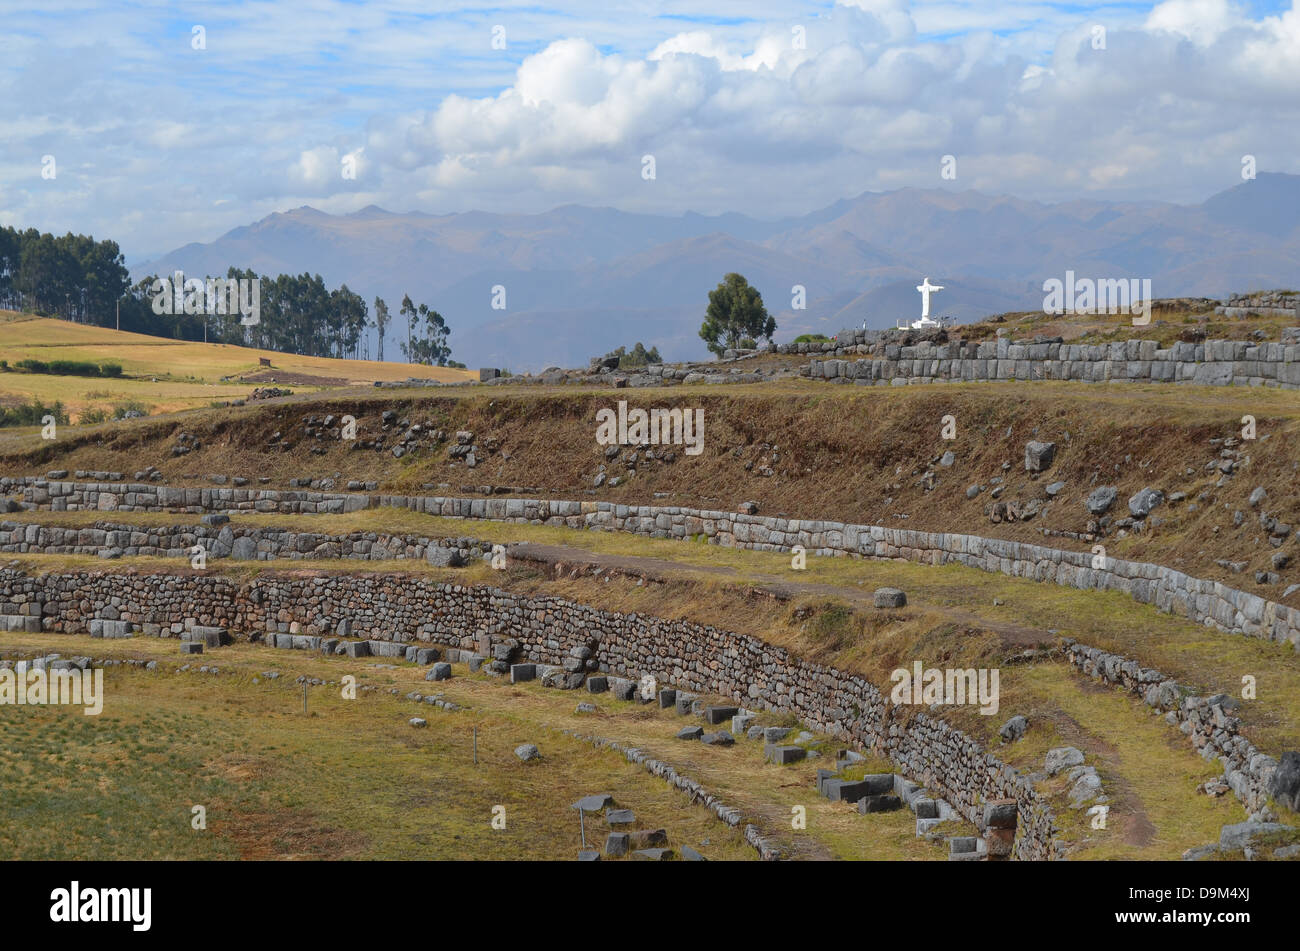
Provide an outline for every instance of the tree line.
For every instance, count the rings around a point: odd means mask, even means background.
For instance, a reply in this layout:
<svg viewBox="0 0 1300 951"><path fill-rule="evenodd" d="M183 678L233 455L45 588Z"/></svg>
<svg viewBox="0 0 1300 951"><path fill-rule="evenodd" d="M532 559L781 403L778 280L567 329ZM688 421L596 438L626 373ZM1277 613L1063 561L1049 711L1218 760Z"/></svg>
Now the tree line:
<svg viewBox="0 0 1300 951"><path fill-rule="evenodd" d="M261 276L250 269L229 268L226 279L260 281L258 323L245 325L239 312L213 313L206 300L198 307L168 306L158 314L159 276L150 276L132 284L117 242L69 233L63 236L0 227L0 307L165 338L235 344L304 355L341 358L369 358L366 329L378 330L378 360L383 360L383 341L391 317L383 299L375 298L373 319L365 300L345 284L330 290L319 274ZM406 320L407 338L400 346L409 363L456 367L447 338L451 331L442 315L405 295L399 314ZM164 275L168 281L176 281L179 275Z"/></svg>

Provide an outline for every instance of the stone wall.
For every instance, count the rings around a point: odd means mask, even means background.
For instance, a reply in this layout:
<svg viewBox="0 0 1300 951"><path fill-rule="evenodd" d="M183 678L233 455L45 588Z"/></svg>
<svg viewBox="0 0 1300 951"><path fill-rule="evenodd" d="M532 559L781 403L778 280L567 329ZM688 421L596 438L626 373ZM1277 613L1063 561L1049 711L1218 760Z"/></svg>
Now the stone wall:
<svg viewBox="0 0 1300 951"><path fill-rule="evenodd" d="M1084 673L1109 684L1120 687L1138 696L1153 709L1165 711L1165 719L1172 726L1177 726L1190 740L1204 759L1220 761L1224 769L1227 785L1250 813L1266 809L1271 780L1278 764L1276 759L1260 751L1239 733L1240 720L1232 714L1240 705L1236 699L1224 694L1201 698L1156 669L1142 667L1137 661L1071 641L1066 644L1066 658Z"/></svg>
<svg viewBox="0 0 1300 951"><path fill-rule="evenodd" d="M355 511L376 506L391 506L439 516L508 521L626 532L651 537L685 540L702 536L711 544L765 551L787 551L797 544L812 554L898 559L928 564L958 563L984 570L1082 589L1119 591L1160 610L1227 631L1300 646L1300 611L1245 591L1156 564L1109 558L1097 569L1090 553L980 536L814 520L802 520L664 506L627 506L611 502L343 494L257 489L167 487L151 484L74 483L35 479L0 479L0 492L21 488L25 506L32 509L122 511L249 511L303 513Z"/></svg>
<svg viewBox="0 0 1300 951"><path fill-rule="evenodd" d="M870 354L866 359L810 360L807 373L811 378L863 385L902 385L913 383L1020 380L1070 380L1086 382L1166 382L1216 386L1237 385L1300 387L1300 343L1293 338L1281 343L1212 340L1199 343L1177 343L1162 349L1156 341L1135 339L1104 344L1067 344L1058 339L1041 342L1013 342L1006 336L983 342L952 341L940 343L924 340L908 345L871 339L878 331L844 331L833 352L837 355Z"/></svg>
<svg viewBox="0 0 1300 951"><path fill-rule="evenodd" d="M101 521L87 528L0 521L0 553L29 553L95 555L106 558L145 556L190 558L194 547L202 548L210 557L261 561L341 558L372 561L387 560L445 560L444 551L466 559L490 555L492 543L473 538L432 538L417 535L364 532L332 534L289 531L263 527L225 525L169 526L139 526Z"/></svg>
<svg viewBox="0 0 1300 951"><path fill-rule="evenodd" d="M755 637L685 621L609 612L550 596L529 597L486 586L465 586L405 575L332 576L311 578L263 576L242 583L213 573L183 575L100 572L62 572L33 577L13 569L0 569L0 615L41 616L46 631L88 632L91 620L105 616L165 631L212 624L232 631L325 634L348 622L353 635L397 642L436 642L497 653L504 647L515 657L538 663L561 664L574 647L592 647L600 670L640 679L647 674L683 689L728 697L749 707L791 713L819 731L889 758L905 775L943 795L967 820L978 823L985 800L1009 798L1018 803L1020 835L1016 847L1020 859L1058 858L1062 848L1050 809L1024 778L969 737L936 718L891 705L886 696L860 676L802 660Z"/></svg>

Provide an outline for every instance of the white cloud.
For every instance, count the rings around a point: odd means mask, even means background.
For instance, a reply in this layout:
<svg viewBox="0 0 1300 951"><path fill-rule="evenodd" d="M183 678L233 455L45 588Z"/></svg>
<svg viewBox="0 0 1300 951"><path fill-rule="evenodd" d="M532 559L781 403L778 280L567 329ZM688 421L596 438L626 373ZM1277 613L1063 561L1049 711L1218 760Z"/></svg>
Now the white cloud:
<svg viewBox="0 0 1300 951"><path fill-rule="evenodd" d="M456 3L433 15L424 0L358 4L329 0L208 4L124 0L120 10L72 0L50 0L67 11L54 28L48 15L15 11L0 39L0 123L7 141L0 162L0 223L113 235L137 255L162 251L300 204L345 211L372 202L399 210L541 210L570 200L658 212L742 210L759 216L799 213L862 190L897 186L970 187L1055 200L1085 196L1197 199L1238 182L1241 154L1258 154L1265 169L1300 172L1300 11L1260 17L1223 0L1167 0L1145 14L1125 4L1087 10L1046 2L851 0L827 7L823 0L713 0L705 23L697 0L610 4L576 0L562 12L539 9L532 0L503 0L487 10ZM39 156L59 157L58 189L41 187ZM189 23L207 26L208 50L189 49ZM939 180L939 157L958 156L957 182ZM647 183L638 174L643 153L655 154L659 177ZM492 50L489 31L496 22L507 26L508 49ZM1105 50L1090 44L1092 26L1106 26ZM356 159L355 181L340 174L344 156Z"/></svg>

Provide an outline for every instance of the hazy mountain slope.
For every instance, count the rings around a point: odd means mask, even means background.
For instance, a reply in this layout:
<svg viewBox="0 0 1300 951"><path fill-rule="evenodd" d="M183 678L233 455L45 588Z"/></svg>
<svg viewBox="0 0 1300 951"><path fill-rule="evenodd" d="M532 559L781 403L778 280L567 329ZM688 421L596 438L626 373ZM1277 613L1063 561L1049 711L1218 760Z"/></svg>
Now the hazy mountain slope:
<svg viewBox="0 0 1300 951"><path fill-rule="evenodd" d="M1220 295L1254 288L1300 284L1300 176L1265 174L1194 205L1086 200L1049 204L969 191L907 189L858 195L796 218L766 222L740 214L660 216L568 205L537 215L392 213L373 207L337 217L304 207L233 230L210 244L190 244L135 270L138 276L181 268L191 275L219 274L232 264L266 273L320 273L331 286L345 282L368 300L384 295L394 310L404 292L439 310L453 327L454 356L473 365L503 363L535 370L549 363L574 363L621 343L658 344L666 357L701 356L704 350L696 335L710 291L728 270L743 273L762 293L783 334L812 330L833 333L842 324L884 326L920 313L914 286L925 275L949 288L935 299L936 310L970 320L994 311L1038 306L1043 281L1072 269L1079 277L1150 278L1155 296ZM792 311L791 288L798 283L807 289L807 310ZM506 310L491 308L493 286L506 287Z"/></svg>

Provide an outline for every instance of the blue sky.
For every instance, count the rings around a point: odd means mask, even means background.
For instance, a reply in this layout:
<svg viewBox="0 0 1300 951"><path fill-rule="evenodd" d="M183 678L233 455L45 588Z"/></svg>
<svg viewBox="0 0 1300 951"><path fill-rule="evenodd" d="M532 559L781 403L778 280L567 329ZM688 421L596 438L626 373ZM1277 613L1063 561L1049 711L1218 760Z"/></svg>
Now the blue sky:
<svg viewBox="0 0 1300 951"><path fill-rule="evenodd" d="M799 213L863 191L904 187L969 188L1048 200L1119 198L1195 201L1239 182L1243 156L1254 155L1260 170L1300 172L1300 16L1291 3L1172 0L1161 4L856 0L842 3L610 0L549 5L309 0L234 2L11 3L0 2L0 223L115 237L133 262L303 204L342 214L374 203L393 210L535 212L569 201L659 213L742 211L760 217ZM956 179L940 177L944 155L955 157ZM655 179L642 177L645 155L655 157Z"/></svg>

